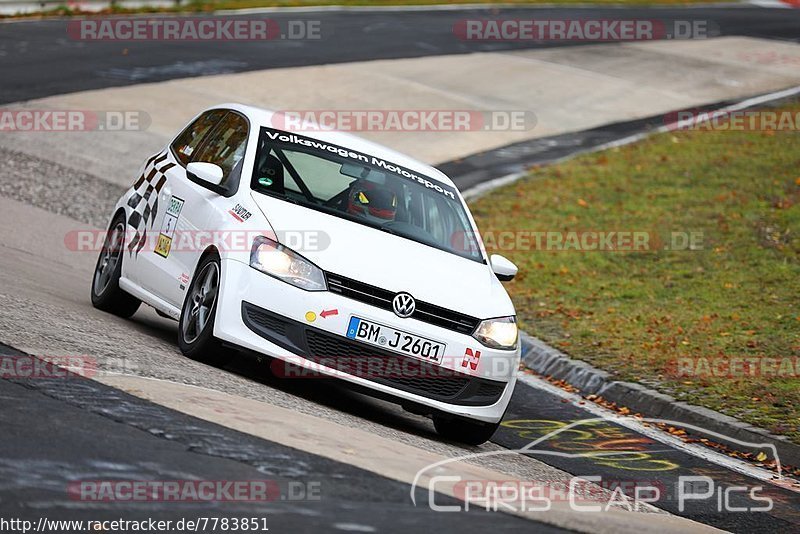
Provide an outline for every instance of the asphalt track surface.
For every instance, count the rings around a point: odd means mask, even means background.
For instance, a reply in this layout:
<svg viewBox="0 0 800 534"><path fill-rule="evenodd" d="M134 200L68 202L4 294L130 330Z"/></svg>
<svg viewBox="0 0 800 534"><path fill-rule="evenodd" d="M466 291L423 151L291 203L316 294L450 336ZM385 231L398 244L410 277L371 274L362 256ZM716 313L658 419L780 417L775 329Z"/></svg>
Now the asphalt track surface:
<svg viewBox="0 0 800 534"><path fill-rule="evenodd" d="M531 387L520 387L515 392L501 428L492 441L512 450L517 450L552 432L558 432L534 447L531 454L549 464L581 477L601 477L601 486L610 489L617 487L633 498L636 486L645 495L643 488L650 486L657 487L661 493L654 505L663 510L723 529L738 532L778 532L800 528L800 494L764 483L720 467L608 421L592 421L593 417L573 405L556 401L550 393ZM748 513L732 513L717 501L718 495L735 486L764 487L759 496L772 498L774 505L771 511ZM682 482L680 476L685 481L684 492L704 493L707 487L691 487L688 477L706 476L714 480L713 497L696 501L684 499L684 510L680 511L678 495ZM733 507L758 509L763 503L753 500L750 495L731 492L729 502ZM558 433L566 425L577 421L588 421ZM622 454L604 456L600 454L613 450Z"/></svg>
<svg viewBox="0 0 800 534"><path fill-rule="evenodd" d="M287 12L236 16L244 18L272 18L285 31L289 21L319 21L320 40L277 40L252 42L104 42L75 40L68 35L68 22L63 20L31 21L0 24L0 62L3 68L3 80L0 84L0 104L78 91L197 76L265 69L371 60L562 46L580 46L582 42L478 42L461 40L453 32L454 23L468 18L605 19L656 19L670 26L673 21L708 21L709 31L718 36L744 36L798 41L800 10L747 7L733 8L601 8L495 9L487 8L458 11L356 11Z"/></svg>
<svg viewBox="0 0 800 534"><path fill-rule="evenodd" d="M500 513L439 514L409 504L408 486L344 464L229 430L141 400L88 380L0 380L2 442L0 505L4 515L37 518L51 513L51 518L136 518L156 515L164 519L201 515L195 505L161 506L100 505L88 511L71 506L64 489L70 480L92 478L165 479L164 472L176 474L173 478L315 480L322 482L324 499L312 503L277 501L263 505L225 505L227 516L262 513L288 532L363 523L365 518L378 531L497 531L550 528ZM0 25L0 58L6 75L0 85L0 102L11 102L81 90L227 72L352 61L563 45L559 43L466 43L452 37L453 22L474 16L700 19L716 21L720 34L798 40L799 12L752 8L700 9L583 9L440 12L332 12L267 15L278 20L318 19L335 30L319 41L203 44L197 43L85 43L68 40L64 21L26 22ZM661 509L735 532L797 531L800 526L800 500L797 493L774 487L676 450L606 421L539 444L536 449L573 455L532 455L575 476L601 476L605 482L657 484L666 496L655 504ZM565 424L591 416L544 391L520 383L503 425L492 441L512 451ZM720 489L736 485L763 486L776 505L770 512L732 513L721 512L715 498L690 504L685 511L678 510L676 496L678 476L712 476ZM480 159L468 159L445 169L457 178L473 173L467 186L496 176L503 164L487 173ZM639 458L633 464L618 460L599 460L590 453L607 450L607 441L622 441L623 458ZM259 369L243 362L235 372L260 382ZM750 500L735 495L735 505L754 506ZM607 133L601 129L593 138L605 140ZM0 354L19 354L3 346Z"/></svg>
<svg viewBox="0 0 800 534"><path fill-rule="evenodd" d="M150 518L175 521L203 517L265 517L268 529L285 532L348 530L341 525L368 526L382 532L408 532L455 529L467 533L494 531L511 533L530 525L524 519L477 510L456 514L439 514L424 506L412 506L406 485L354 467L257 438L181 414L88 379L74 376L69 378L0 380L0 396L3 400L0 422L4 431L0 491L3 515L37 522L43 515L50 520L142 520ZM83 508L74 505L81 500L77 488L69 484L79 480L138 480L271 481L266 500L259 502L137 502L83 501ZM22 353L0 344L0 358L25 357ZM552 534L563 530L536 523L537 530ZM436 501L442 505L455 505L455 499L439 495ZM417 492L419 502L427 502L428 494L420 488Z"/></svg>
<svg viewBox="0 0 800 534"><path fill-rule="evenodd" d="M144 519L175 520L198 517L265 517L277 531L327 530L339 524L366 526L380 532L413 532L435 527L444 532L516 531L525 527L551 533L559 530L501 513L471 509L469 514L433 513L425 505L411 506L408 485L344 464L244 434L161 407L92 380L72 375L68 378L0 379L0 396L5 404L0 419L4 431L0 491L0 506L5 516L36 519L44 516L50 519ZM617 489L634 499L636 488L657 487L661 496L652 504L665 511L733 532L774 532L800 529L800 495L713 464L608 421L590 421L554 435L524 453L578 477L600 477L597 484L610 491ZM128 503L80 502L68 492L70 482L84 480L276 480L282 496L263 503ZM571 423L595 417L544 391L519 383L502 426L491 441L513 452ZM730 513L718 500L728 487L761 488L757 495L773 500L771 511ZM710 477L714 482L713 497L688 502L684 510L677 508L680 477ZM244 355L227 369L259 382L269 372ZM289 484L318 485L320 499L291 499ZM728 507L759 508L764 504L740 492L733 492ZM7 360L25 355L0 343L0 368L11 368ZM580 505L606 507L612 499L603 494ZM550 488L549 498L556 499L560 486L534 479L527 482ZM427 503L428 493L417 488L417 503ZM291 384L301 389L317 390L318 383ZM452 504L447 496L436 497L439 505ZM528 501L527 506L541 506L540 502ZM701 494L706 488L686 489Z"/></svg>

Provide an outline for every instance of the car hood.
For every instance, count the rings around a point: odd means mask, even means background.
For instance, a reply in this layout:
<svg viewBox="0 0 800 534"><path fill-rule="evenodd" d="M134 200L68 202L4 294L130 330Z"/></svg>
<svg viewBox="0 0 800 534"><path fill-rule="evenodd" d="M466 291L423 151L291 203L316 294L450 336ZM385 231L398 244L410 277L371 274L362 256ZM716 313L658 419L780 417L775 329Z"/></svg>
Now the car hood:
<svg viewBox="0 0 800 534"><path fill-rule="evenodd" d="M253 192L253 199L276 233L279 241L295 250L324 270L395 292L406 291L419 300L482 319L515 314L513 305L502 285L487 265L364 225L265 195ZM309 246L308 236L318 236L319 246ZM306 236L306 246L300 245L299 235Z"/></svg>

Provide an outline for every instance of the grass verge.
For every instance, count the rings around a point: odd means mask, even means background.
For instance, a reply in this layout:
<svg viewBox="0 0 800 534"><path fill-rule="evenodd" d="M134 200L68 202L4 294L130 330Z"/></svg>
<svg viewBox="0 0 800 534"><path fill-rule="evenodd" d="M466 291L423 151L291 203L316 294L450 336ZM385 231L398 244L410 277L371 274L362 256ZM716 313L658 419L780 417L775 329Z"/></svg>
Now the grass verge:
<svg viewBox="0 0 800 534"><path fill-rule="evenodd" d="M611 372L617 379L641 382L683 400L717 410L800 442L800 131L713 131L697 130L660 134L640 143L533 170L528 178L478 199L472 207L480 229L487 237L487 247L507 256L520 266L520 275L507 286L516 305L522 328L566 353ZM648 250L607 252L576 251L568 233L631 231L647 237ZM530 232L556 232L549 251L545 237L538 250L524 250L537 242ZM780 109L800 114L800 102ZM694 246L685 246L690 235L696 236Z"/></svg>

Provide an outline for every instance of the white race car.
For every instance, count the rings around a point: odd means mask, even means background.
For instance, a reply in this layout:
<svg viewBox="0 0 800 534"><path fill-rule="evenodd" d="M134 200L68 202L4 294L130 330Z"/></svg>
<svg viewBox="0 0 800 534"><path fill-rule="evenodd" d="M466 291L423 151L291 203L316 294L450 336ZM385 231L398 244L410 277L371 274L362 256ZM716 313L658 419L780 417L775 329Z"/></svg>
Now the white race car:
<svg viewBox="0 0 800 534"><path fill-rule="evenodd" d="M216 365L231 355L230 349L270 356L273 372L287 376L337 376L363 392L397 402L410 411L432 416L436 430L446 438L477 445L489 439L499 425L513 392L520 352L514 307L500 281L512 279L518 268L498 254L488 258L467 206L451 180L436 169L374 143L340 132L295 133L275 129L275 113L232 103L203 111L163 150L146 161L133 185L116 204L93 278L91 294L94 307L129 318L143 302L179 322L178 343L184 355Z"/></svg>

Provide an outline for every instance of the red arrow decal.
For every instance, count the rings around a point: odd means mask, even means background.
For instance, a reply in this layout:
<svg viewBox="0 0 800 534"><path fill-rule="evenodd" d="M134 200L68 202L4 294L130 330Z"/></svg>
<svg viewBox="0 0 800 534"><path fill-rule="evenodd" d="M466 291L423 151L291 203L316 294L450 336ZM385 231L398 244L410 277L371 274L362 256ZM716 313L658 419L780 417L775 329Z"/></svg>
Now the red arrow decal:
<svg viewBox="0 0 800 534"><path fill-rule="evenodd" d="M330 310L323 310L320 314L321 318L326 318L333 315L338 315L338 309L334 309Z"/></svg>

